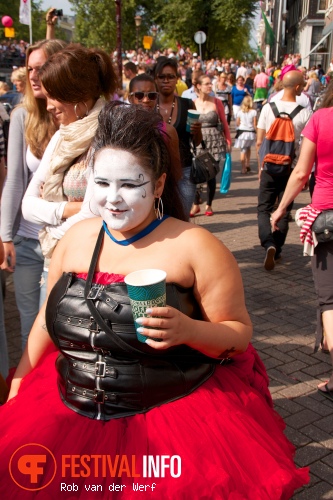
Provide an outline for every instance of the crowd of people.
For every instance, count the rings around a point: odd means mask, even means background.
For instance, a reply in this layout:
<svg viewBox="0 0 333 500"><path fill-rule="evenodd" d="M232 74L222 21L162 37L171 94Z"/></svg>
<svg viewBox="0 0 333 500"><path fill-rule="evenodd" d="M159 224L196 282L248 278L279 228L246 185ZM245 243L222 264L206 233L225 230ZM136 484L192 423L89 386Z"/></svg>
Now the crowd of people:
<svg viewBox="0 0 333 500"><path fill-rule="evenodd" d="M307 181L317 152L319 111L310 120L314 99L322 84L317 71L308 72L307 84L297 55L286 58L283 65L240 62L221 58L202 62L190 49L152 53L126 51L124 63L124 83L122 88L113 61L116 55L53 39L41 41L26 48L25 85L17 72L11 78L21 99L11 111L7 151L0 151L7 164L7 176L1 199L2 269L13 273L16 299L20 316L23 355L14 375L9 380L8 402L0 407L0 430L2 438L0 495L11 499L20 491L9 475L8 465L14 452L29 441L49 448L57 461L63 454L136 456L140 467L147 454L181 456L183 473L177 478L147 478L148 498L153 497L153 483L168 497L290 499L295 489L309 482L308 470L295 468L292 447L283 434L281 421L272 408L265 368L251 344L252 327L246 307L239 269L229 250L206 230L188 221L201 211L200 191L190 178L193 157L206 149L223 171L224 159L233 146L229 125L234 118L236 133L234 146L240 149L242 174L250 172L251 146L260 146L274 119L270 101L281 111L292 113L298 106L297 98L307 91L308 107L303 107L294 123L297 147L304 127L307 141L294 171L276 181L259 161L259 193L258 212L259 234L265 253L264 269L272 270L287 236L287 217L293 199ZM148 268L163 269L167 275L166 307L149 307L135 325L124 279L131 272ZM333 354L333 334L331 325L331 285L318 270L315 274L326 336L326 346ZM0 371L5 379L9 372L2 303L0 309ZM212 217L217 181L215 177L208 179L205 216ZM117 477L122 499L135 497L129 490L132 477ZM314 195L321 199L326 158L318 167ZM315 269L332 250L322 242L315 249ZM87 477L82 473L77 482L80 498L87 498ZM333 400L333 380L318 389ZM59 470L47 493L55 495L61 479ZM198 120L188 121L188 112L198 111ZM329 202L315 207L318 212L332 207ZM21 477L21 486L29 489L29 477ZM282 204L273 215L276 201ZM99 478L105 487L109 478ZM136 333L147 338L142 343Z"/></svg>

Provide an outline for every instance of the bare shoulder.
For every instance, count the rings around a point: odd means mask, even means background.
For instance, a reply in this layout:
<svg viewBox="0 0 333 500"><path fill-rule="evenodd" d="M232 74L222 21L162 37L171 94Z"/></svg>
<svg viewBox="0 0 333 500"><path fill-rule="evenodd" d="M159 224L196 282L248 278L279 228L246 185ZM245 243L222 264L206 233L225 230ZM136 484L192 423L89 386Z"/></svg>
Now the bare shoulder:
<svg viewBox="0 0 333 500"><path fill-rule="evenodd" d="M171 218L169 220L169 230L177 239L177 243L181 248L185 248L188 255L197 255L201 252L205 251L205 252L221 254L232 254L222 242L206 229L190 222L186 222Z"/></svg>
<svg viewBox="0 0 333 500"><path fill-rule="evenodd" d="M102 219L98 217L94 218L91 218L80 221L73 225L66 233L61 241L62 242L67 245L74 244L80 242L81 245L91 237L97 236L102 226Z"/></svg>
<svg viewBox="0 0 333 500"><path fill-rule="evenodd" d="M59 242L56 248L57 257L63 261L64 268L75 271L76 265L81 265L86 260L86 256L91 254L96 242L102 223L101 218L91 218L79 222L75 224L70 228Z"/></svg>

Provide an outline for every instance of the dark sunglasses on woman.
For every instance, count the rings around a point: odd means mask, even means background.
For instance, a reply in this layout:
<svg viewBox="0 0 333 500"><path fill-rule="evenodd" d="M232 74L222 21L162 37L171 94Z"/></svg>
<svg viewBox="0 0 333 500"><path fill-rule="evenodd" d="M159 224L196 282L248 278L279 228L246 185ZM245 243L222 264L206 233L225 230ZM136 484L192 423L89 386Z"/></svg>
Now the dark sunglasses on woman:
<svg viewBox="0 0 333 500"><path fill-rule="evenodd" d="M130 95L140 101L142 101L144 98L145 97L152 101L157 99L158 95L158 92L146 92L136 91L138 92L134 92L130 93Z"/></svg>
<svg viewBox="0 0 333 500"><path fill-rule="evenodd" d="M163 75L159 75L158 74L157 79L161 81L167 80L168 81L173 80L177 78L176 75L172 74L161 74Z"/></svg>

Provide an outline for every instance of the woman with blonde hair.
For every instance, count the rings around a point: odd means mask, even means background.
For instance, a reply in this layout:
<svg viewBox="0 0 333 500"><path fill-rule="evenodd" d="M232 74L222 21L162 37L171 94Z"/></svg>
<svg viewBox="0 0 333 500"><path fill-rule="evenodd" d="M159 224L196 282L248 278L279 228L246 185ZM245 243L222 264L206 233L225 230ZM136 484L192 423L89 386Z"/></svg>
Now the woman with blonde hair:
<svg viewBox="0 0 333 500"><path fill-rule="evenodd" d="M304 88L304 93L305 91L310 99L312 107L313 107L317 97L318 97L321 88L321 84L318 77L317 73L314 71L310 73L306 85Z"/></svg>
<svg viewBox="0 0 333 500"><path fill-rule="evenodd" d="M0 81L0 96L8 92L9 92L10 89L8 84L5 82L4 81Z"/></svg>
<svg viewBox="0 0 333 500"><path fill-rule="evenodd" d="M1 201L1 236L4 243L5 257L1 268L14 273L15 296L20 316L22 343L23 348L39 308L40 286L40 279L43 267L43 259L38 238L39 227L35 224L29 222L24 219L21 210L22 199L29 183L40 162L47 145L58 127L46 108L46 99L42 91L38 73L40 68L52 54L64 48L65 42L58 40L44 40L28 47L27 51L26 64L27 81L24 102L11 113L7 157L7 178Z"/></svg>
<svg viewBox="0 0 333 500"><path fill-rule="evenodd" d="M22 94L22 99L25 93L27 77L27 72L25 67L21 67L14 70L11 75L11 81L15 87L16 91Z"/></svg>
<svg viewBox="0 0 333 500"><path fill-rule="evenodd" d="M250 96L246 96L241 103L240 109L237 114L236 119L237 132L236 135L235 147L241 150L240 156L242 168L241 173L245 174L251 170L250 167L251 147L255 144L256 138L257 114L256 110L253 109L253 101Z"/></svg>

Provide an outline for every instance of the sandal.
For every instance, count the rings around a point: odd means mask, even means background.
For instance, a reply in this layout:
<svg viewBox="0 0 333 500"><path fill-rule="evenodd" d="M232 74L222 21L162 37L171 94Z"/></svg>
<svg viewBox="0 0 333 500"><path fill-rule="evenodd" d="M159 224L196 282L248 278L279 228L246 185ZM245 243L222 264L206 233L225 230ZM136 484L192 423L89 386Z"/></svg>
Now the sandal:
<svg viewBox="0 0 333 500"><path fill-rule="evenodd" d="M194 215L197 215L199 212L200 214L200 207L197 207L193 212L191 211L189 215L191 219L192 218L196 216Z"/></svg>

